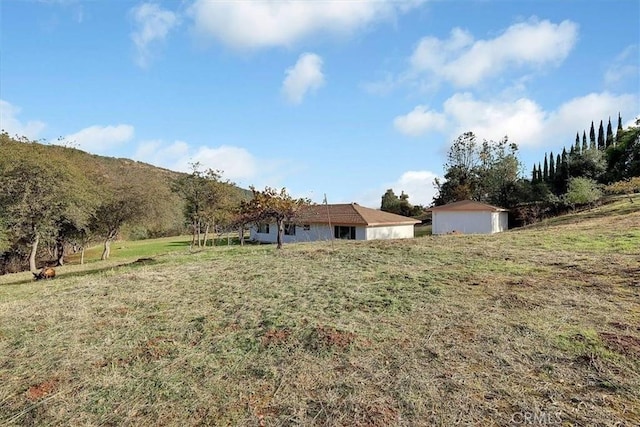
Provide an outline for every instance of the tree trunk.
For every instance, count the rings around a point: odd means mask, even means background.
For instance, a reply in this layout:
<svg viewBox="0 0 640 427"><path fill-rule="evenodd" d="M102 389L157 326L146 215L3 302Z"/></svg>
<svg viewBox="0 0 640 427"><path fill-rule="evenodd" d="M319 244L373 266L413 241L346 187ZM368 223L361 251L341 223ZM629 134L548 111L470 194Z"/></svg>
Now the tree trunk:
<svg viewBox="0 0 640 427"><path fill-rule="evenodd" d="M241 226L239 228L239 243L242 247L244 244L244 228L245 227Z"/></svg>
<svg viewBox="0 0 640 427"><path fill-rule="evenodd" d="M205 227L204 237L203 242L203 246L205 247L207 246L207 242L209 233L210 226L208 222Z"/></svg>
<svg viewBox="0 0 640 427"><path fill-rule="evenodd" d="M85 248L86 247L82 246L81 251L81 257L80 264L83 265L84 263Z"/></svg>
<svg viewBox="0 0 640 427"><path fill-rule="evenodd" d="M201 224L199 220L196 225L197 239L197 243L198 247L201 247Z"/></svg>
<svg viewBox="0 0 640 427"><path fill-rule="evenodd" d="M277 249L281 249L282 247L284 232L284 225L283 227L284 221L285 220L279 219L277 221Z"/></svg>
<svg viewBox="0 0 640 427"><path fill-rule="evenodd" d="M56 266L63 266L64 262L64 253L65 249L64 242L60 239L56 239L56 251L57 259Z"/></svg>
<svg viewBox="0 0 640 427"><path fill-rule="evenodd" d="M34 239L31 244L31 249L29 259L29 265L30 269L33 273L37 271L36 264L36 255L39 242L39 236L36 232Z"/></svg>
<svg viewBox="0 0 640 427"><path fill-rule="evenodd" d="M105 239L104 243L104 247L103 252L101 258L103 260L107 260L110 254L110 246L111 240L109 239Z"/></svg>

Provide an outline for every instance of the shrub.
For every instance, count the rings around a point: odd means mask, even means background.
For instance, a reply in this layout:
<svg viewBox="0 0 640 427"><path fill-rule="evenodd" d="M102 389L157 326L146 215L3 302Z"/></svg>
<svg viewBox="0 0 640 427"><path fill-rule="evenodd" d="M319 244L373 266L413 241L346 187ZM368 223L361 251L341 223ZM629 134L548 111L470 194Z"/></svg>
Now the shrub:
<svg viewBox="0 0 640 427"><path fill-rule="evenodd" d="M563 199L565 203L575 206L576 205L589 204L596 201L602 197L602 191L596 181L588 178L576 177L569 180L567 193L564 194Z"/></svg>

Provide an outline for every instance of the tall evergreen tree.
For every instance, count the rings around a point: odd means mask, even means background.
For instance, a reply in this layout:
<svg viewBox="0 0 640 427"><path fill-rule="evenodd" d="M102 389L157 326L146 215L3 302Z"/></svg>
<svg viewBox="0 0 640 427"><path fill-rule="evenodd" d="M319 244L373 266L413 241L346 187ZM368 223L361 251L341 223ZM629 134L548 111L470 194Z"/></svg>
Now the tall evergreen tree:
<svg viewBox="0 0 640 427"><path fill-rule="evenodd" d="M553 154L553 152L550 153L549 164L549 181L553 182L555 178L555 162Z"/></svg>
<svg viewBox="0 0 640 427"><path fill-rule="evenodd" d="M542 177L544 182L548 182L549 180L549 170L548 165L547 154L545 153L543 172L543 173Z"/></svg>
<svg viewBox="0 0 640 427"><path fill-rule="evenodd" d="M617 138L619 133L623 131L622 122L621 116L619 112L618 121L618 122L616 134L616 140Z"/></svg>
<svg viewBox="0 0 640 427"><path fill-rule="evenodd" d="M575 146L574 144L573 151L579 153L580 153L581 146L580 145L580 137L578 131L576 134Z"/></svg>
<svg viewBox="0 0 640 427"><path fill-rule="evenodd" d="M538 181L538 175L537 166L538 165L534 164L532 172L532 183L537 183Z"/></svg>
<svg viewBox="0 0 640 427"><path fill-rule="evenodd" d="M618 127L616 130L616 136L615 141L617 146L618 142L619 140L620 142L620 136L621 138L623 131L624 133L624 129L622 129L622 115L621 117L619 112L618 114Z"/></svg>
<svg viewBox="0 0 640 427"><path fill-rule="evenodd" d="M603 150L605 147L605 140L603 122L601 119L598 132L597 147L599 150Z"/></svg>
<svg viewBox="0 0 640 427"><path fill-rule="evenodd" d="M586 152L588 149L587 139L586 135L586 131L583 131L582 146L582 153Z"/></svg>
<svg viewBox="0 0 640 427"><path fill-rule="evenodd" d="M614 142L612 128L610 117L609 118L607 129L605 144L605 148L607 148L613 144Z"/></svg>
<svg viewBox="0 0 640 427"><path fill-rule="evenodd" d="M589 148L593 149L597 148L596 144L596 140L595 133L594 124L592 120L590 131L590 144Z"/></svg>
<svg viewBox="0 0 640 427"><path fill-rule="evenodd" d="M559 165L556 165L557 170L556 173L556 189L559 194L563 194L566 192L567 186L569 179L569 171L568 156L565 148L563 150L561 158Z"/></svg>
<svg viewBox="0 0 640 427"><path fill-rule="evenodd" d="M542 182L543 181L542 170L540 162L538 164L538 182Z"/></svg>

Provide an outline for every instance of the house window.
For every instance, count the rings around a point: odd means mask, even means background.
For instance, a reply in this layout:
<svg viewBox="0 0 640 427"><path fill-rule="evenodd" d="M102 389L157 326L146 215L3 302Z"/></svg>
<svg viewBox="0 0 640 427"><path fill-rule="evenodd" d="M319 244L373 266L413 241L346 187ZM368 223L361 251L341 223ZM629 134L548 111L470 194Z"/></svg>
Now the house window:
<svg viewBox="0 0 640 427"><path fill-rule="evenodd" d="M260 223L262 224L258 224L257 231L257 233L264 234L269 234L269 224L267 223Z"/></svg>
<svg viewBox="0 0 640 427"><path fill-rule="evenodd" d="M340 239L344 239L355 240L356 238L356 228L352 226L335 226L334 230L334 234L335 238Z"/></svg>
<svg viewBox="0 0 640 427"><path fill-rule="evenodd" d="M296 228L295 224L290 223L286 223L285 225L284 223L284 234L286 235L290 235L294 236L296 233Z"/></svg>
<svg viewBox="0 0 640 427"><path fill-rule="evenodd" d="M310 224L304 224L303 226L303 230L306 231L310 231Z"/></svg>

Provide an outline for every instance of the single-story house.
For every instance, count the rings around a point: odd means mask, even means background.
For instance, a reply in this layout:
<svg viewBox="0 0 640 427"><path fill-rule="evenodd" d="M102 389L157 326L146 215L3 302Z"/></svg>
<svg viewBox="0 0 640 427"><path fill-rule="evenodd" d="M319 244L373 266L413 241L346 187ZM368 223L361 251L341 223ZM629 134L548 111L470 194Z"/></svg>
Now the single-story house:
<svg viewBox="0 0 640 427"><path fill-rule="evenodd" d="M457 232L465 234L490 234L508 230L508 210L487 204L469 200L464 200L444 205L431 208L429 210L432 214L432 234L444 234Z"/></svg>
<svg viewBox="0 0 640 427"><path fill-rule="evenodd" d="M420 223L419 220L361 206L356 203L349 204L331 204L313 205L303 208L290 223L285 224L283 243L319 241L334 239L365 240L410 238L414 237L414 225ZM277 228L275 222L268 224L259 224L250 230L250 238L256 241L273 243L277 242Z"/></svg>

